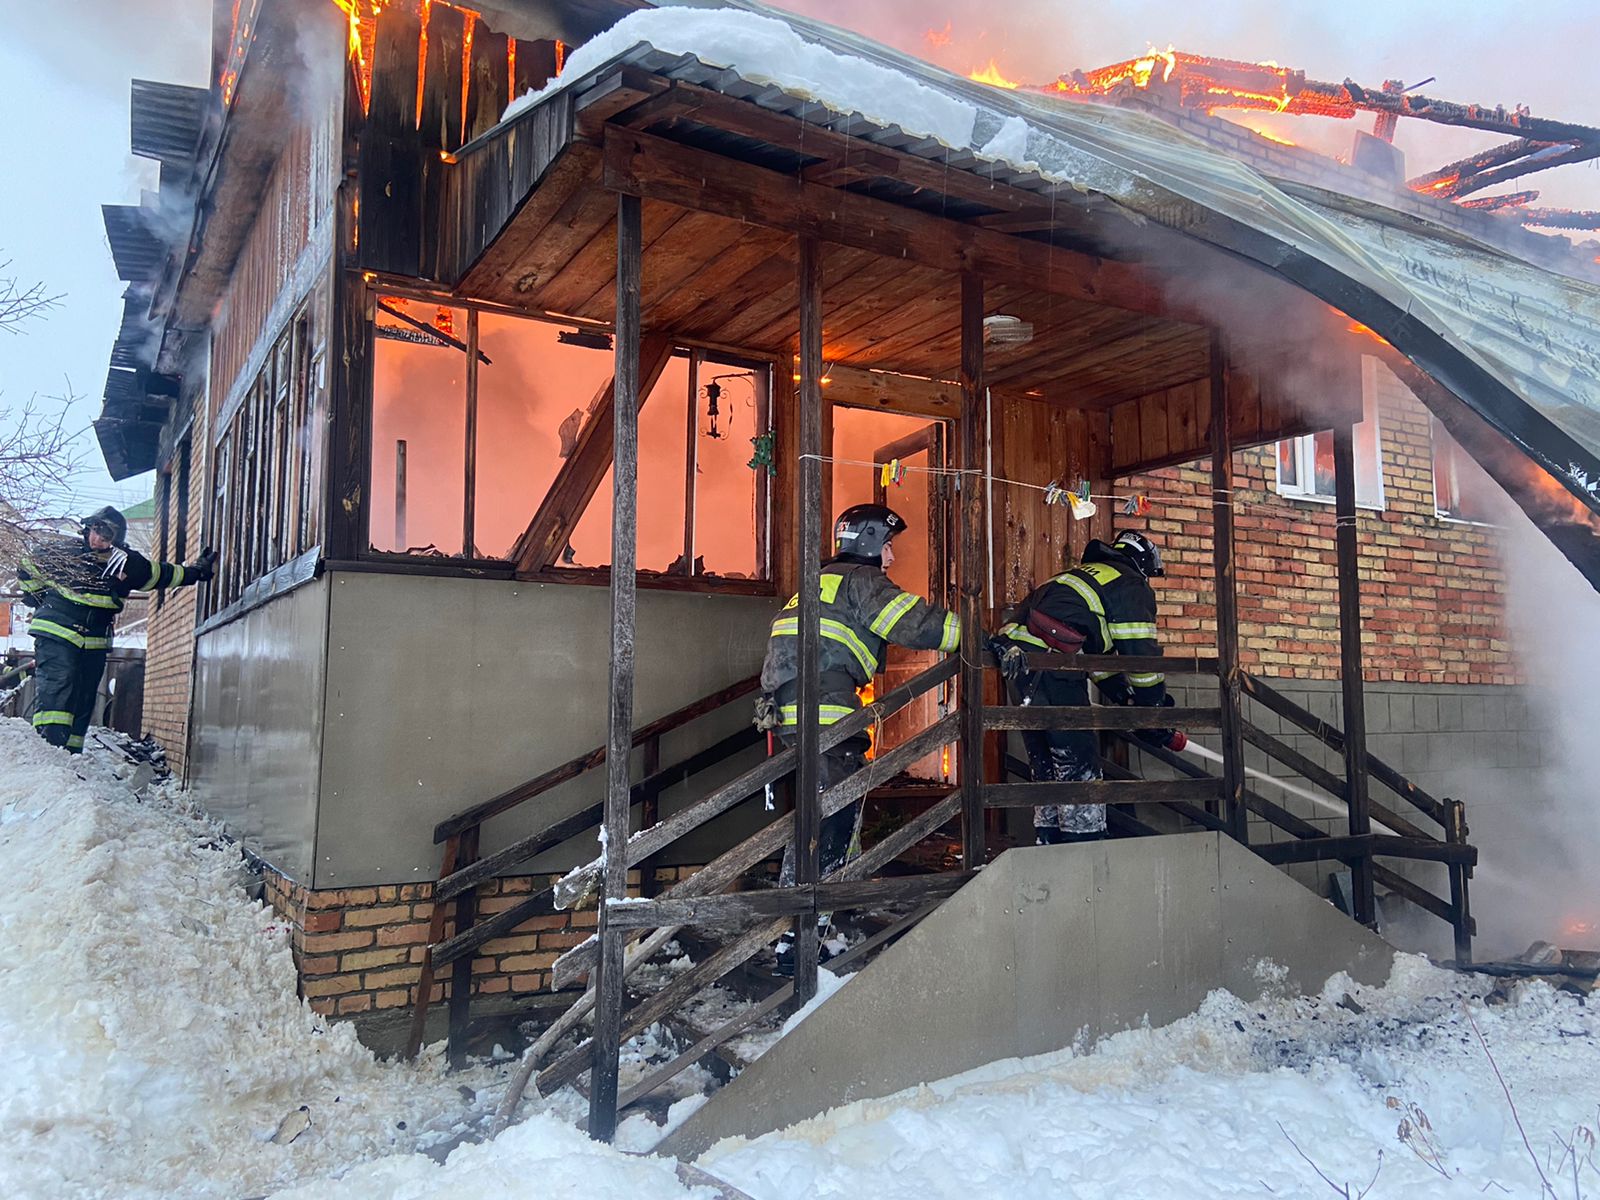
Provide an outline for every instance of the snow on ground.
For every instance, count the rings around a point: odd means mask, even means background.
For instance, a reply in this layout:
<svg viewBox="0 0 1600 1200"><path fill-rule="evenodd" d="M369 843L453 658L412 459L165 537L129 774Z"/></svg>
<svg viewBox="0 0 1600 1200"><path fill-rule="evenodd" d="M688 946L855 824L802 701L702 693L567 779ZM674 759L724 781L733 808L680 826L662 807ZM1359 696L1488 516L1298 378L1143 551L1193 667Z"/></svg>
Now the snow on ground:
<svg viewBox="0 0 1600 1200"><path fill-rule="evenodd" d="M573 1126L584 1106L571 1091L523 1108L529 1115L494 1143L459 1145L442 1165L420 1152L458 1138L497 1101L507 1068L488 1063L449 1075L436 1052L415 1067L376 1062L345 1025L330 1026L297 999L285 928L245 893L239 855L177 792L135 799L108 754L71 759L41 743L21 721L0 721L0 1033L0 1196L31 1197L277 1196L286 1200L419 1200L422 1196L499 1197L536 1186L541 1197L644 1200L709 1195L680 1185L670 1160L621 1153L650 1147L662 1131L642 1112L625 1118L615 1148L595 1145ZM1356 1195L1377 1175L1370 1197L1540 1196L1536 1156L1559 1197L1600 1194L1593 1136L1600 1124L1600 1019L1577 998L1539 983L1518 984L1485 1002L1490 980L1441 971L1403 955L1385 988L1363 988L1337 976L1320 995L1248 1002L1217 992L1190 1018L1028 1060L1003 1062L883 1100L858 1102L773 1135L718 1145L699 1164L760 1200L800 1197L938 1200L943 1197L1204 1197ZM624 1082L672 1050L655 1029L627 1050ZM287 1146L270 1140L280 1121L305 1104L311 1126ZM700 1102L694 1077L667 1115L673 1126ZM649 967L665 981L689 965L683 957ZM1494 1074L1496 1064L1512 1090L1515 1117ZM737 1007L724 993L706 1011Z"/></svg>
<svg viewBox="0 0 1600 1200"><path fill-rule="evenodd" d="M1197 1013L1162 1029L1129 1031L1104 1040L1090 1053L1072 1051L999 1063L882 1100L858 1102L754 1141L734 1139L712 1148L698 1164L761 1200L869 1195L878 1200L935 1200L946 1197L1135 1197L1152 1200L1344 1194L1357 1196L1377 1174L1371 1197L1540 1196L1541 1182L1469 1017L1476 1022L1508 1084L1532 1146L1560 1197L1600 1195L1592 1135L1600 1129L1600 1018L1576 998L1541 983L1520 984L1501 1007L1480 1003L1490 981L1435 969L1419 958L1402 955L1386 988L1362 988L1337 975L1320 997L1246 1002L1219 991ZM1419 1109L1432 1129L1400 1139L1402 1119L1417 1127ZM1579 1146L1578 1190L1562 1142Z"/></svg>
<svg viewBox="0 0 1600 1200"><path fill-rule="evenodd" d="M74 759L44 744L23 721L0 720L0 960L0 1195L7 1197L248 1197L343 1171L367 1159L403 1155L455 1137L498 1101L504 1064L447 1075L438 1046L417 1066L377 1062L346 1024L330 1025L298 999L287 930L272 912L246 895L240 854L176 793L138 801L119 779L111 755L96 752ZM472 1153L457 1151L465 1180L539 1168L555 1157L576 1164L573 1147L591 1145L569 1125L542 1116L499 1144L500 1165L490 1170ZM594 1147L589 1159L612 1161L619 1195L682 1196L671 1170ZM311 1124L292 1144L271 1141L281 1121L304 1105ZM390 1173L433 1171L431 1159L389 1157ZM569 1091L546 1103L572 1118L581 1109ZM381 1172L358 1194L405 1194L377 1182ZM547 1195L603 1195L574 1186ZM579 1173L609 1180L593 1161ZM335 1195L324 1181L305 1194Z"/></svg>

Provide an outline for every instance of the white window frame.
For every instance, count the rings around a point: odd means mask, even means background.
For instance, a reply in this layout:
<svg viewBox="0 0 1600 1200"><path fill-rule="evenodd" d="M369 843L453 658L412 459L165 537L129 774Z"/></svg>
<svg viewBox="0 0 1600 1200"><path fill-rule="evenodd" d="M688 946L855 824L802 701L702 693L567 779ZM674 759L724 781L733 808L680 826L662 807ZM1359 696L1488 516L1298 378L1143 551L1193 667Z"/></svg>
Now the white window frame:
<svg viewBox="0 0 1600 1200"><path fill-rule="evenodd" d="M1441 522L1486 528L1497 528L1496 523L1478 518L1455 515L1440 506L1440 484L1441 450L1450 458L1452 469L1456 455L1472 458L1450 435L1438 418L1430 415L1430 475L1432 480L1435 515ZM1458 483L1455 491L1460 492L1460 487Z"/></svg>
<svg viewBox="0 0 1600 1200"><path fill-rule="evenodd" d="M1276 491L1285 498L1317 504L1334 505L1336 496L1314 491L1316 455L1315 443L1317 434L1308 434L1281 441L1275 445L1274 466ZM1373 477L1376 482L1376 496L1362 488L1358 462L1356 503L1358 508L1382 512L1385 506L1382 432L1377 395L1377 360L1363 355L1361 366L1363 420L1355 427L1359 431L1370 424L1372 431ZM1283 479L1282 466L1285 442L1294 458L1296 481ZM1362 438L1355 437L1355 452L1360 455Z"/></svg>

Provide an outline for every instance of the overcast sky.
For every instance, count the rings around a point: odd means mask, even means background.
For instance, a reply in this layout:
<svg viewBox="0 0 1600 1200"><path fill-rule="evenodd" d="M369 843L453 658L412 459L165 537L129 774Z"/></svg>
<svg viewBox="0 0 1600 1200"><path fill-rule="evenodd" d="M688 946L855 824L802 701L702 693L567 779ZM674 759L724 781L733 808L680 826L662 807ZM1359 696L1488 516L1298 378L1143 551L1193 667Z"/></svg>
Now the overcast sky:
<svg viewBox="0 0 1600 1200"><path fill-rule="evenodd" d="M1251 61L1272 60L1333 82L1347 77L1375 86L1391 76L1411 83L1435 75L1429 94L1465 102L1529 105L1536 114L1600 126L1600 97L1593 85L1600 30L1596 0L1537 0L1511 5L1475 0L1345 0L1326 4L1160 0L791 0L784 7L848 26L963 73L995 60L1009 78L1041 83L1073 68L1096 66L1141 54L1151 45ZM128 86L133 77L203 85L209 59L208 0L0 0L0 110L9 116L0 135L6 170L0 184L0 261L24 281L40 281L65 297L60 308L20 338L0 334L0 408L70 389L83 397L69 413L87 464L75 480L79 509L149 496L151 475L115 485L106 473L89 425L97 412L122 303L100 217L101 203L137 203L140 186L154 186L154 168L128 154ZM1559 169L1528 183L1544 191L1540 203L1600 209L1600 171L1593 163ZM1474 135L1425 129L1410 121L1399 136L1414 173L1478 148ZM1355 122L1302 121L1281 131L1322 150L1343 151Z"/></svg>

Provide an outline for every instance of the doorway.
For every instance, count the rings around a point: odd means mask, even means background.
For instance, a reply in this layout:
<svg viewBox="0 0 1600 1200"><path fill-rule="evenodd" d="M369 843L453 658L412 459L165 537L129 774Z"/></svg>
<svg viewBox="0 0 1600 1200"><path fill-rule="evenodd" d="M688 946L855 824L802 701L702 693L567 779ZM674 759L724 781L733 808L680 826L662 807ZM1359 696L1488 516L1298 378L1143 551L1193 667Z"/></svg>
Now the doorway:
<svg viewBox="0 0 1600 1200"><path fill-rule="evenodd" d="M895 539L895 561L887 573L896 585L947 608L954 594L953 557L950 552L953 506L951 477L929 472L947 466L951 433L948 421L878 410L835 405L832 409L831 477L833 508L825 523L850 506L862 503L885 504L906 519L908 529ZM952 683L918 697L874 731L874 753L898 746L937 720L953 701ZM872 693L881 696L934 664L940 656L937 651L916 651L890 645ZM933 753L911 765L906 774L917 782L943 784L953 780L952 760L947 750ZM906 470L898 482L883 482L883 466L897 460Z"/></svg>

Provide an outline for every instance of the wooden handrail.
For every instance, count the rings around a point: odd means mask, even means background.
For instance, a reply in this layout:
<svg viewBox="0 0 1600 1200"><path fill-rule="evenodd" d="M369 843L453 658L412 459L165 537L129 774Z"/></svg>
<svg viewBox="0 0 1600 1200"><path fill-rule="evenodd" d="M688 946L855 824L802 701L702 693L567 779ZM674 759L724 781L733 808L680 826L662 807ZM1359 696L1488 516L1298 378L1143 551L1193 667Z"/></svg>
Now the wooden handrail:
<svg viewBox="0 0 1600 1200"><path fill-rule="evenodd" d="M1072 655L1042 651L1028 651L1024 657L1029 671L1056 671L1077 673L1108 671L1118 673L1134 670L1142 672L1168 672L1176 674L1216 674L1219 660L1210 656L1163 655L1150 657L1139 657L1124 655ZM993 654L986 651L986 663L994 665Z"/></svg>
<svg viewBox="0 0 1600 1200"><path fill-rule="evenodd" d="M1255 676L1241 672L1241 684L1245 693L1275 713L1316 737L1335 752L1343 753L1344 737L1340 730L1287 698ZM1369 751L1365 757L1368 773L1442 826L1448 826L1445 805L1418 787L1399 772Z"/></svg>
<svg viewBox="0 0 1600 1200"><path fill-rule="evenodd" d="M1187 730L1215 730L1220 723L1220 708L1180 708L1124 707L1097 705L1075 706L1015 705L986 707L983 711L983 726L989 730L1137 730L1149 728L1179 728Z"/></svg>
<svg viewBox="0 0 1600 1200"><path fill-rule="evenodd" d="M521 804L604 763L607 749L602 745L505 792L440 822L434 829L434 843L442 843L451 836ZM750 676L704 697L634 731L631 742L635 746L676 729L699 717L753 692L759 687L759 676Z"/></svg>

